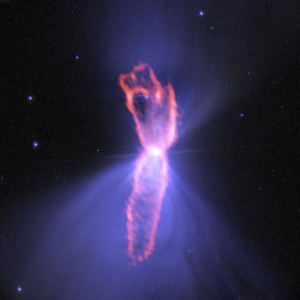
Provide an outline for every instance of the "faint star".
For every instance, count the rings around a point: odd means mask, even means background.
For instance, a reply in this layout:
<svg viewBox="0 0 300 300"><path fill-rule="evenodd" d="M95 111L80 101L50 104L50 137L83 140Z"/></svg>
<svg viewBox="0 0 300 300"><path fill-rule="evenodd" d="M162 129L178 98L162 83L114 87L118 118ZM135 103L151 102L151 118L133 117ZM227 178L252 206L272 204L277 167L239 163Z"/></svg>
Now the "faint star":
<svg viewBox="0 0 300 300"><path fill-rule="evenodd" d="M240 117L243 117L245 115L242 113L240 113Z"/></svg>
<svg viewBox="0 0 300 300"><path fill-rule="evenodd" d="M29 102L30 101L34 100L33 99L33 98L30 94L28 97Z"/></svg>
<svg viewBox="0 0 300 300"><path fill-rule="evenodd" d="M203 16L204 14L203 10L202 12L201 10L199 13L200 16Z"/></svg>
<svg viewBox="0 0 300 300"><path fill-rule="evenodd" d="M78 60L79 58L78 54L75 58Z"/></svg>
<svg viewBox="0 0 300 300"><path fill-rule="evenodd" d="M22 289L19 285L17 289L19 293L20 291L21 293Z"/></svg>
<svg viewBox="0 0 300 300"><path fill-rule="evenodd" d="M37 142L33 142L33 147L37 148L39 144Z"/></svg>

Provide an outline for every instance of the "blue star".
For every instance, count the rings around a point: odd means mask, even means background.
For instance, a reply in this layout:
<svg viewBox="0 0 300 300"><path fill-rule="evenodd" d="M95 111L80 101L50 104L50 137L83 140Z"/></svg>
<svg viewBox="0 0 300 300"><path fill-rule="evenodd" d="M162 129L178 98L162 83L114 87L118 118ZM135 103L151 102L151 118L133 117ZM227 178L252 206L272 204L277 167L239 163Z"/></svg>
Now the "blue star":
<svg viewBox="0 0 300 300"><path fill-rule="evenodd" d="M242 113L240 113L240 117L243 117L245 115Z"/></svg>
<svg viewBox="0 0 300 300"><path fill-rule="evenodd" d="M21 293L22 289L19 285L17 289L19 293L20 291Z"/></svg>
<svg viewBox="0 0 300 300"><path fill-rule="evenodd" d="M75 58L78 60L79 58L78 54Z"/></svg>
<svg viewBox="0 0 300 300"><path fill-rule="evenodd" d="M36 148L40 145L36 142L33 142L33 147Z"/></svg>
<svg viewBox="0 0 300 300"><path fill-rule="evenodd" d="M201 10L199 13L200 16L203 16L204 14L203 10L202 12Z"/></svg>
<svg viewBox="0 0 300 300"><path fill-rule="evenodd" d="M33 99L33 98L30 94L28 97L29 102L30 101L34 100Z"/></svg>

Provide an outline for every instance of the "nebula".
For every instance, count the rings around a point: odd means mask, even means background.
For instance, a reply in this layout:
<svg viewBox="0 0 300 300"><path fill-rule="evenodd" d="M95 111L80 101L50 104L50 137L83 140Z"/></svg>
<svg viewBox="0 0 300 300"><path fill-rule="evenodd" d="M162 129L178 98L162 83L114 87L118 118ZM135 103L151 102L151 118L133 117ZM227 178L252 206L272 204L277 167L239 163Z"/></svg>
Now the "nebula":
<svg viewBox="0 0 300 300"><path fill-rule="evenodd" d="M119 84L126 95L126 105L128 109L132 114L136 125L136 130L143 149L135 162L135 166L133 188L127 203L126 213L127 217L127 238L128 242L127 253L134 263L148 258L154 250L156 233L163 199L169 180L167 151L175 141L177 136L176 132L177 106L174 89L170 83L164 86L158 81L152 69L148 64L139 62L139 65L134 67L132 72L128 74L122 74L119 78Z"/></svg>

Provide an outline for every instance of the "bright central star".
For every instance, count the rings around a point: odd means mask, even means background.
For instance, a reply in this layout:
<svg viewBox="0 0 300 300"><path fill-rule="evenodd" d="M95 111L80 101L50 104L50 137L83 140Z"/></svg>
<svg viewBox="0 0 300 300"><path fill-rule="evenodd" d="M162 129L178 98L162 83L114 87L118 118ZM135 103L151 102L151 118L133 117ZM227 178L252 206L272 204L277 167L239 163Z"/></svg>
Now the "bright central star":
<svg viewBox="0 0 300 300"><path fill-rule="evenodd" d="M161 154L162 152L162 150L156 147L152 147L149 149L150 155L155 156L157 156Z"/></svg>

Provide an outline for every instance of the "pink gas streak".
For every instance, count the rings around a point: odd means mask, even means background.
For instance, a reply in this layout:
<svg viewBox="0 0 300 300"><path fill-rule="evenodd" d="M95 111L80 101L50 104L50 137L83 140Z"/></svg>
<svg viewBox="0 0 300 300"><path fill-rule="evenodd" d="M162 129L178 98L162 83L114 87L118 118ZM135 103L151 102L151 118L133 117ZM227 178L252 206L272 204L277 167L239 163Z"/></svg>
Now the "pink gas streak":
<svg viewBox="0 0 300 300"><path fill-rule="evenodd" d="M137 158L135 162L135 166L133 187L131 195L128 200L126 209L127 219L127 253L134 263L146 259L151 255L155 248L155 242L157 227L160 217L160 212L164 195L169 182L168 171L168 160L166 152L176 140L177 132L176 120L178 115L174 89L169 82L165 87L158 81L152 69L148 64L139 62L139 65L134 67L132 72L128 74L122 74L119 78L119 84L126 95L126 105L128 109L132 114L136 124L136 128L143 150Z"/></svg>

